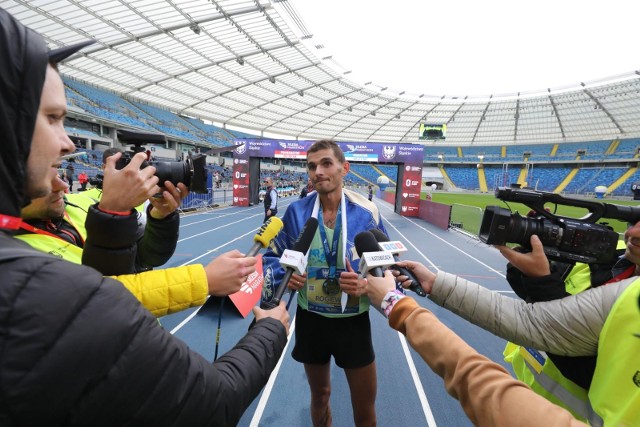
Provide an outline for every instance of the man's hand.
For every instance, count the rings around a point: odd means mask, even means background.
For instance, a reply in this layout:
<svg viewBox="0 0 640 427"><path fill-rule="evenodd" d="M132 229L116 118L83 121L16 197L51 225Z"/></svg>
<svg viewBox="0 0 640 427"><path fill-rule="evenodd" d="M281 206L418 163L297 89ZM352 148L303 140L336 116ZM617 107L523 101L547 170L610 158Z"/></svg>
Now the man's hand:
<svg viewBox="0 0 640 427"><path fill-rule="evenodd" d="M341 290L351 296L359 297L365 293L365 280L359 277L359 274L354 271L350 264L349 260L345 258L345 264L347 271L340 273L339 283Z"/></svg>
<svg viewBox="0 0 640 427"><path fill-rule="evenodd" d="M430 271L427 267L420 263L412 261L401 261L395 264L400 267L403 267L410 271L420 283L423 289L427 294L431 293L436 276L433 272ZM400 275L399 271L392 270L392 273L405 289L410 287L411 282L407 276Z"/></svg>
<svg viewBox="0 0 640 427"><path fill-rule="evenodd" d="M544 251L542 243L537 235L531 235L530 242L533 251L526 253L522 253L514 250L506 246L495 246L508 261L525 275L529 277L542 277L551 274L550 269L549 262Z"/></svg>
<svg viewBox="0 0 640 427"><path fill-rule="evenodd" d="M150 212L150 216L156 219L160 220L165 218L174 212L180 206L182 201L189 193L189 189L182 183L178 183L177 187L173 185L170 181L165 181L164 186L165 190L161 192L163 197L159 198L154 196L148 199L152 206Z"/></svg>
<svg viewBox="0 0 640 427"><path fill-rule="evenodd" d="M256 271L255 267L256 261L256 257L246 257L236 249L218 256L205 267L204 266L208 281L209 294L215 296L225 296L239 291L243 283L247 280L248 276Z"/></svg>
<svg viewBox="0 0 640 427"><path fill-rule="evenodd" d="M300 275L296 273L292 273L291 279L289 281L287 285L290 290L296 291L303 287L306 281L307 274L305 270L304 275Z"/></svg>
<svg viewBox="0 0 640 427"><path fill-rule="evenodd" d="M117 161L122 155L120 152L107 159L104 171L103 190L99 208L106 211L123 212L129 211L142 204L146 200L161 190L158 186L158 178L154 175L156 171L155 167L151 166L140 169L141 164L147 159L145 153L137 153L126 167L120 170L115 167Z"/></svg>
<svg viewBox="0 0 640 427"><path fill-rule="evenodd" d="M387 293L396 289L395 280L391 270L386 270L383 277L376 277L370 274L369 273L364 281L364 292L369 298L371 305L379 311L381 311L381 303Z"/></svg>
<svg viewBox="0 0 640 427"><path fill-rule="evenodd" d="M290 317L288 312L286 308L285 302L281 301L279 305L272 309L268 310L264 310L255 305L252 310L254 315L257 322L265 318L272 318L281 322L285 326L287 336L289 333L289 323Z"/></svg>

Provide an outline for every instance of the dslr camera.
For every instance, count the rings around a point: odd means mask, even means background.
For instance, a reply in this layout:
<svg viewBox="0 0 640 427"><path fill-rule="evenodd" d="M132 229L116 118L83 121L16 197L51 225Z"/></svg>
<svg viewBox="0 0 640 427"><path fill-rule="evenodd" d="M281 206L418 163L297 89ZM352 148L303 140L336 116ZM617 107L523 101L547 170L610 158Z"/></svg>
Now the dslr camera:
<svg viewBox="0 0 640 427"><path fill-rule="evenodd" d="M531 208L537 215L524 217L507 209L496 206L486 206L480 227L479 238L482 242L493 245L504 245L509 242L519 244L530 249L530 238L534 233L539 237L544 247L545 253L549 259L569 263L581 262L590 264L611 262L617 255L616 250L619 234L605 224L595 223L602 218L616 219L633 224L640 220L640 207L617 205L564 197L555 193L499 187L495 192L496 198L508 202L519 202ZM554 214L544 208L545 203L578 207L588 210L588 214L581 218L570 218Z"/></svg>
<svg viewBox="0 0 640 427"><path fill-rule="evenodd" d="M144 161L141 166L141 169L150 165L155 167L156 171L155 175L159 178L159 186L167 180L176 185L180 182L184 183L191 192L203 194L207 194L206 180L207 180L206 157L204 154L192 154L190 151L187 157L184 161ZM116 168L121 169L127 166L135 154L145 151L142 144L156 138L160 137L164 139L164 135L147 134L130 131L118 130L118 137L120 141L133 145L130 151L125 151L116 163Z"/></svg>

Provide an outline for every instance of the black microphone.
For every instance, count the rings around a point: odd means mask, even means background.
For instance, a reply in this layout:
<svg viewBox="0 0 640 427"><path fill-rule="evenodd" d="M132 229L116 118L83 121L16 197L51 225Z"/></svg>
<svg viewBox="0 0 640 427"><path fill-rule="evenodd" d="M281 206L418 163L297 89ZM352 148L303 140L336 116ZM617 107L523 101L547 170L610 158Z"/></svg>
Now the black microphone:
<svg viewBox="0 0 640 427"><path fill-rule="evenodd" d="M318 219L310 217L306 222L292 248L284 251L280 259L280 263L285 269L285 273L279 285L274 294L273 298L269 301L261 302L260 307L263 309L272 309L278 306L281 300L293 273L303 274L306 269L306 261L305 254L309 249L318 227Z"/></svg>
<svg viewBox="0 0 640 427"><path fill-rule="evenodd" d="M374 235L369 231L364 231L355 236L354 241L356 250L361 259L359 269L362 276L364 276L369 273L376 277L384 277L384 269L381 267L385 267L392 265L394 261L392 255L388 252L381 251L378 243Z"/></svg>
<svg viewBox="0 0 640 427"><path fill-rule="evenodd" d="M254 243L245 256L250 257L257 255L260 250L267 247L283 227L282 221L277 217L271 217L264 223L263 223L254 237Z"/></svg>
<svg viewBox="0 0 640 427"><path fill-rule="evenodd" d="M411 282L409 288L414 292L420 296L425 297L426 294L419 281L409 270L403 267L400 267L395 264L389 267L397 271L402 275L407 277ZM373 229L369 231L373 234L378 243L390 242L390 240L381 230L377 229ZM397 253L394 253L392 248L388 248L393 254L394 259L397 263L399 260ZM380 245L380 248L385 249L384 245Z"/></svg>

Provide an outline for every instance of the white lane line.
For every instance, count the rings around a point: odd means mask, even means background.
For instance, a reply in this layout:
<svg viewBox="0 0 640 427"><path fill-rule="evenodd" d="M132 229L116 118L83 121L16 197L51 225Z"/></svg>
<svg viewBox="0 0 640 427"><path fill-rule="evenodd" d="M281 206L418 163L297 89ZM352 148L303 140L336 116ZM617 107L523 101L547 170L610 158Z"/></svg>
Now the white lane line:
<svg viewBox="0 0 640 427"><path fill-rule="evenodd" d="M178 243L189 240L196 237L218 230L222 228L225 228L231 225L239 223L257 217L264 216L264 213L258 213L241 219L233 222L226 223L223 225L213 228L207 230L200 233L195 234L178 240ZM213 219L218 219L222 217L212 218ZM240 237L247 236L245 234ZM233 214L228 214L231 215Z"/></svg>
<svg viewBox="0 0 640 427"><path fill-rule="evenodd" d="M399 331L398 335L407 361L412 378L414 382L427 424L431 427L436 427L437 425L431 409L415 365L412 358L406 339Z"/></svg>
<svg viewBox="0 0 640 427"><path fill-rule="evenodd" d="M266 385L265 386L262 394L250 423L250 427L258 427L273 388L281 366L287 351L287 350L295 329L295 314L294 316L287 339L287 343L276 366L272 372Z"/></svg>

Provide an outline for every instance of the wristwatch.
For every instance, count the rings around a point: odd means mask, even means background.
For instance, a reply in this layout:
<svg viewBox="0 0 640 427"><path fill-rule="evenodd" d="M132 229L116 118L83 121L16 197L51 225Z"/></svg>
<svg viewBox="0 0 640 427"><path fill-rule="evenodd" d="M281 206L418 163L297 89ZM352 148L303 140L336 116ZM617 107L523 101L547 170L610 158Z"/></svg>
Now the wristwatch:
<svg viewBox="0 0 640 427"><path fill-rule="evenodd" d="M396 289L388 292L383 299L381 303L381 309L384 315L388 318L390 314L392 309L396 302L405 297L406 296Z"/></svg>

